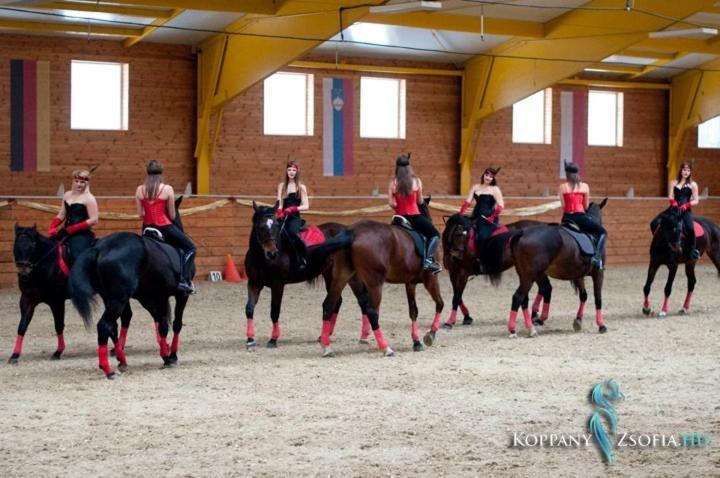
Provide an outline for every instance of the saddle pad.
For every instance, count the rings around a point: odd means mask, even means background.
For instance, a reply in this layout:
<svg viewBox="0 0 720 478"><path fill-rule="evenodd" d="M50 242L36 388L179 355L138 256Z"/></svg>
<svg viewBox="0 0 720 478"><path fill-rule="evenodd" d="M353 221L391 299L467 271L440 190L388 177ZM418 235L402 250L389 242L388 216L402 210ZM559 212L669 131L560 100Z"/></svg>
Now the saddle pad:
<svg viewBox="0 0 720 478"><path fill-rule="evenodd" d="M425 252L425 241L423 236L418 232L414 230L410 230L402 226L397 225L393 224L393 226L401 228L405 232L411 237L414 243L415 247L415 252L420 258L424 258Z"/></svg>
<svg viewBox="0 0 720 478"><path fill-rule="evenodd" d="M696 238L704 235L704 230L701 225L701 224L696 221L693 221L694 225L694 229Z"/></svg>
<svg viewBox="0 0 720 478"><path fill-rule="evenodd" d="M326 239L324 235L320 229L316 226L307 226L299 231L299 236L308 248L309 247L323 243Z"/></svg>
<svg viewBox="0 0 720 478"><path fill-rule="evenodd" d="M588 234L580 232L562 225L561 230L571 236L576 242L580 248L582 253L588 255L593 255L595 251L594 242Z"/></svg>
<svg viewBox="0 0 720 478"><path fill-rule="evenodd" d="M173 270L178 278L182 268L182 255L180 250L164 242L162 242L150 236L142 236L143 239L148 250L160 254L165 254L170 262Z"/></svg>

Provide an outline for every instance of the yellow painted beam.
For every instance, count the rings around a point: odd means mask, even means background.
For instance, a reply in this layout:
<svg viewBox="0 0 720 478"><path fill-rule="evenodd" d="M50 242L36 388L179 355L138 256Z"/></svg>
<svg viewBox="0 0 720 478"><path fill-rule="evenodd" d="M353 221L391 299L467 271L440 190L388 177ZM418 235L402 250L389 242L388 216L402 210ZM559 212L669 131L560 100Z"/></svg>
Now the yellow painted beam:
<svg viewBox="0 0 720 478"><path fill-rule="evenodd" d="M131 6L122 6L104 3L68 2L55 1L41 4L34 4L27 7L32 9L55 10L60 10L103 13L150 18L169 18L172 14L172 10Z"/></svg>
<svg viewBox="0 0 720 478"><path fill-rule="evenodd" d="M501 45L488 52L496 57L489 77L486 82L476 82L482 93L475 94L482 99L468 115L468 128L475 129L481 124L482 119L503 108L508 107L519 100L576 74L588 66L618 52L630 48L647 39L647 32L660 30L674 24L673 19L683 19L713 4L713 0L686 0L682 2L654 2L652 10L659 16L648 16L635 11L572 10L545 24L545 38L537 40L516 40L507 45ZM464 131L461 147L461 176L475 156L477 137L474 131ZM605 0L592 0L582 6L603 8L611 4ZM474 63L488 61L481 57L470 59L466 64L472 67ZM613 34L608 35L608 28L612 28ZM540 58L548 60L534 60Z"/></svg>
<svg viewBox="0 0 720 478"><path fill-rule="evenodd" d="M401 26L437 30L453 31L480 34L480 17L474 16L448 14L436 12L412 12L400 14L369 14L362 19L363 22L396 26ZM544 27L543 23L488 17L484 18L484 34L493 35L502 35L533 38L542 38L544 34Z"/></svg>
<svg viewBox="0 0 720 478"><path fill-rule="evenodd" d="M111 3L123 5L140 5L165 8L170 9L186 9L225 12L236 12L253 13L269 15L275 14L283 4L285 0L244 0L240 1L226 0L111 0Z"/></svg>
<svg viewBox="0 0 720 478"><path fill-rule="evenodd" d="M679 53L675 55L673 59L663 59L656 61L651 64L645 66L642 71L632 74L627 78L630 80L637 79L650 72L660 69L664 66L678 58L679 58L685 55Z"/></svg>
<svg viewBox="0 0 720 478"><path fill-rule="evenodd" d="M142 34L142 29L135 28L112 27L101 25L95 25L63 23L35 22L0 19L0 29L13 29L35 32L62 32L127 37L134 37Z"/></svg>
<svg viewBox="0 0 720 478"><path fill-rule="evenodd" d="M124 41L124 47L128 48L138 43L144 39L157 29L171 20L184 12L185 11L181 9L177 9L173 11L171 16L167 18L159 18L153 21L151 25L143 28L141 35L128 39Z"/></svg>
<svg viewBox="0 0 720 478"><path fill-rule="evenodd" d="M630 57L649 59L662 60L673 60L677 57L677 53L672 53L656 51L642 50L638 50L634 49L626 49L616 53L618 55Z"/></svg>
<svg viewBox="0 0 720 478"><path fill-rule="evenodd" d="M489 79L492 73L495 57L477 57L466 63L462 86L461 117L461 153L459 161L460 169L460 192L463 196L468 193L471 183L472 165L475 155L481 120L478 114L484 98Z"/></svg>
<svg viewBox="0 0 720 478"><path fill-rule="evenodd" d="M459 77L463 75L463 70L420 68L371 65L357 64L335 63L312 61L294 61L288 64L289 67L298 68L332 70L355 71L361 72L382 73L405 75L453 76Z"/></svg>
<svg viewBox="0 0 720 478"><path fill-rule="evenodd" d="M644 89L665 90L669 90L671 87L669 83L663 83L636 81L636 82L593 79L569 78L557 82L557 84L566 85L576 85L592 87L623 89Z"/></svg>

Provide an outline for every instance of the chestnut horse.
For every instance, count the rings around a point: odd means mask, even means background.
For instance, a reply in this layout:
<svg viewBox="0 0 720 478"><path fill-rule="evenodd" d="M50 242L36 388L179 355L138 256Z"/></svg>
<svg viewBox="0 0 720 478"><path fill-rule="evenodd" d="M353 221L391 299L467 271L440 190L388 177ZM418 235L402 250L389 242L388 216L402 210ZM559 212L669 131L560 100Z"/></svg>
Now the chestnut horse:
<svg viewBox="0 0 720 478"><path fill-rule="evenodd" d="M680 213L678 207L671 207L661 214L651 225L653 236L650 248L650 262L646 281L643 289L644 295L643 312L646 316L651 314L651 309L649 303L649 297L651 286L658 268L662 265L667 266L669 271L667 280L664 290L664 302L658 317L666 317L669 307L668 303L678 266L684 262L687 279L687 294L682 308L678 313L683 314L688 312L690 308L691 297L696 283L695 270L696 261L689 258L683 247ZM720 228L707 218L694 216L694 221L702 228L702 234L697 234L697 248L701 253L706 253L720 273Z"/></svg>

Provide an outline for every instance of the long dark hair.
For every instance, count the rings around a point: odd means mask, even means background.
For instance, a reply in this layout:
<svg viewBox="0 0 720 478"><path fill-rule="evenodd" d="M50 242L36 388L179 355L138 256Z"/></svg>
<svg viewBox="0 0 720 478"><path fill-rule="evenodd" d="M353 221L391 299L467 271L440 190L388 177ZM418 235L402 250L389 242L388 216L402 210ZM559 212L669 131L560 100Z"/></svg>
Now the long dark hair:
<svg viewBox="0 0 720 478"><path fill-rule="evenodd" d="M401 153L396 159L395 177L396 185L396 192L401 195L405 196L410 195L412 191L413 181L415 175L410 164L410 153Z"/></svg>
<svg viewBox="0 0 720 478"><path fill-rule="evenodd" d="M571 189L575 189L581 181L579 174L579 169L576 163L572 162L565 162L565 168L566 178L567 182L571 185Z"/></svg>
<svg viewBox="0 0 720 478"><path fill-rule="evenodd" d="M162 175L163 171L163 166L158 160L151 160L147 165L146 169L147 175L144 185L146 198L151 201L156 199L159 192L160 185L163 181Z"/></svg>
<svg viewBox="0 0 720 478"><path fill-rule="evenodd" d="M302 183L300 179L301 176L299 163L295 160L288 160L286 166L284 176L284 182L283 197L288 190L290 179L287 173L287 168L291 167L295 167L297 171L295 176L294 181L296 185L296 193L298 198L301 199L301 187L300 187Z"/></svg>
<svg viewBox="0 0 720 478"><path fill-rule="evenodd" d="M692 166L691 164L687 162L683 162L678 170L677 177L677 181L679 185L683 180L682 174L682 170L686 167L690 169L690 174L687 179L683 184L691 185L693 180L692 179Z"/></svg>

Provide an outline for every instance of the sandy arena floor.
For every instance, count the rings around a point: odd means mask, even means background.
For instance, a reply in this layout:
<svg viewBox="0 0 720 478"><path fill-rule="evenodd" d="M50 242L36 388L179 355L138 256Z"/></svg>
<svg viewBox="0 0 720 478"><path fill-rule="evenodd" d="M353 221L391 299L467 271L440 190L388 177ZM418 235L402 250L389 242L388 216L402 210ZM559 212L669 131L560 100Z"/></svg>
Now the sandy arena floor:
<svg viewBox="0 0 720 478"><path fill-rule="evenodd" d="M298 285L286 289L280 347L272 351L263 347L270 334L269 291L264 290L255 313L259 347L251 354L244 349L246 285L201 283L187 310L178 367L162 370L150 316L135 303L127 350L130 368L118 381L106 380L96 365L95 335L85 332L80 319L68 303L65 354L60 362L47 360L56 346L50 311L41 305L27 334L19 366L5 364L14 343L18 318L18 292L0 292L0 430L0 476L300 476L480 476L717 476L720 472L720 316L720 280L713 268L701 266L691 315L648 320L640 314L645 268L612 268L606 273L605 299L608 334L598 335L590 299L583 333L573 333L571 325L577 303L569 284L556 281L550 320L537 339L508 339L504 325L516 276L511 270L497 290L480 278L471 282L465 298L476 324L439 332L436 346L414 354L403 286L386 286L380 321L397 356L384 359L373 345L358 344L359 312L348 295L335 335L336 359L322 359L319 344L321 290ZM513 433L582 433L592 409L586 396L593 385L611 377L619 383L627 398L616 406L620 432L651 434L708 433L714 441L704 449L626 448L615 450L616 464L606 467L594 446L578 448L509 448ZM422 332L429 327L434 306L424 290L418 293ZM670 310L679 310L685 293L684 274L679 274ZM660 272L651 297L656 310L660 305L666 272ZM451 294L446 273L441 278L448 318Z"/></svg>

